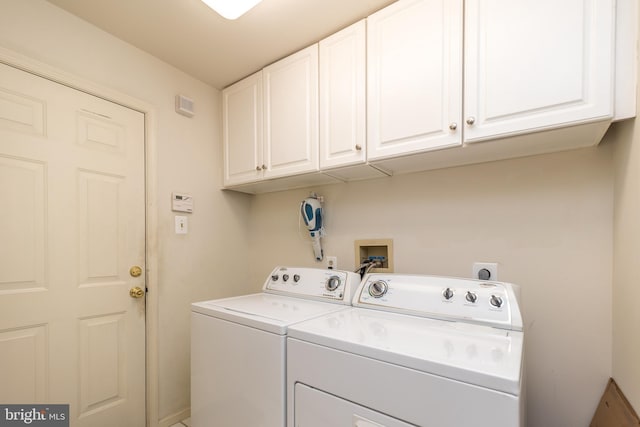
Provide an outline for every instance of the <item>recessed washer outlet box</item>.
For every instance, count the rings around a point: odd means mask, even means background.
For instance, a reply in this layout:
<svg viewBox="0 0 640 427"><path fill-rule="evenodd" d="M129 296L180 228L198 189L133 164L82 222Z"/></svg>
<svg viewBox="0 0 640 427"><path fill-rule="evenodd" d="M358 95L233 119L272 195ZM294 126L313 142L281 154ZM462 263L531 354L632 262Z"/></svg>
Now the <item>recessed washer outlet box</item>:
<svg viewBox="0 0 640 427"><path fill-rule="evenodd" d="M474 262L472 269L472 278L477 280L481 280L498 281L498 263L484 262Z"/></svg>
<svg viewBox="0 0 640 427"><path fill-rule="evenodd" d="M393 239L367 239L365 240L355 240L355 263L356 267L361 265L362 263L371 259L379 261L383 264L381 268L372 268L370 272L392 273L394 271L393 248Z"/></svg>

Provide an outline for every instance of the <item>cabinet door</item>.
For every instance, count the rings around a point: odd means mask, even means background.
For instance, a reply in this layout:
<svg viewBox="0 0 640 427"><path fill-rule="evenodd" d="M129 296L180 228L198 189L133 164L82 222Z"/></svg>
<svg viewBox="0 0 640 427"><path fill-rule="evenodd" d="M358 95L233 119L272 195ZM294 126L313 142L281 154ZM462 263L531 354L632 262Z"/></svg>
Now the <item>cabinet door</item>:
<svg viewBox="0 0 640 427"><path fill-rule="evenodd" d="M264 68L263 72L265 89L265 151L264 149L266 167L264 174L265 178L291 175L318 170L318 45L316 44Z"/></svg>
<svg viewBox="0 0 640 427"><path fill-rule="evenodd" d="M320 83L319 87L320 105L320 169L365 163L366 157L366 93L366 26L363 20L319 42L319 70Z"/></svg>
<svg viewBox="0 0 640 427"><path fill-rule="evenodd" d="M223 90L223 140L224 162L224 186L256 181L262 178L263 152L262 154L263 122L262 72L258 72Z"/></svg>
<svg viewBox="0 0 640 427"><path fill-rule="evenodd" d="M401 0L368 17L367 25L367 68L368 158L371 160L453 146L461 144L462 55L462 0Z"/></svg>
<svg viewBox="0 0 640 427"><path fill-rule="evenodd" d="M614 14L614 0L541 0L526 3L509 0L466 0L465 5L465 87L464 102L465 122L465 141L479 140L604 119L612 117L612 81Z"/></svg>

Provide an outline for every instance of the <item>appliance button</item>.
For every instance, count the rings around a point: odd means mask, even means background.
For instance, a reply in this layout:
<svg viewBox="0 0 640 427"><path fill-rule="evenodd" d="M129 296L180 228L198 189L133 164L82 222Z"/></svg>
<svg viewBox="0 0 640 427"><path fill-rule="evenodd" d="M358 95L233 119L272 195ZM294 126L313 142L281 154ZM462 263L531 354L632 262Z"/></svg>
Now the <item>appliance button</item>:
<svg viewBox="0 0 640 427"><path fill-rule="evenodd" d="M494 295L492 295L490 301L491 305L497 308L499 308L502 306L503 302L502 298L498 296Z"/></svg>
<svg viewBox="0 0 640 427"><path fill-rule="evenodd" d="M443 296L446 300L451 300L449 299L453 298L454 294L453 290L450 288L446 288L443 292L442 294Z"/></svg>
<svg viewBox="0 0 640 427"><path fill-rule="evenodd" d="M385 295L388 290L388 286L387 283L381 280L379 280L372 282L369 286L368 291L371 296L375 298L379 298Z"/></svg>
<svg viewBox="0 0 640 427"><path fill-rule="evenodd" d="M474 293L470 291L468 291L466 295L466 299L468 302L475 303L477 300L477 295Z"/></svg>
<svg viewBox="0 0 640 427"><path fill-rule="evenodd" d="M325 287L328 291L333 291L337 289L340 285L340 278L337 276L332 276L328 278L326 282Z"/></svg>

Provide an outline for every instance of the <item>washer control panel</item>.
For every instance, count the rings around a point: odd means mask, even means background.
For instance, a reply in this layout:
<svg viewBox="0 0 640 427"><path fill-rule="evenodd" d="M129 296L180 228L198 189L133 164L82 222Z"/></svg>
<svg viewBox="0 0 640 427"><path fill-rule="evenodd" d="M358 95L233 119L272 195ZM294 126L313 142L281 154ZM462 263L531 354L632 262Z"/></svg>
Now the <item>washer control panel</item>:
<svg viewBox="0 0 640 427"><path fill-rule="evenodd" d="M522 330L522 318L513 285L509 283L481 281L468 279L421 275L414 275L371 273L364 278L354 297L353 305L368 308L447 320L481 324L509 330Z"/></svg>
<svg viewBox="0 0 640 427"><path fill-rule="evenodd" d="M273 293L312 299L329 300L346 304L351 304L351 300L360 282L360 276L355 273L346 271L299 267L276 267L268 277L263 287L263 291Z"/></svg>

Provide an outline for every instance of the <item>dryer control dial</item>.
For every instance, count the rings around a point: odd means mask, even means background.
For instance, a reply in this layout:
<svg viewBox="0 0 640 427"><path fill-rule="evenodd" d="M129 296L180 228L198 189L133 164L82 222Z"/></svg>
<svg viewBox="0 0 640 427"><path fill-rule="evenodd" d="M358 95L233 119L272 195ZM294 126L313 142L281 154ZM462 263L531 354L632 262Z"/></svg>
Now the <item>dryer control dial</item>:
<svg viewBox="0 0 640 427"><path fill-rule="evenodd" d="M499 296L495 295L491 295L490 302L490 304L494 307L499 308L502 306L503 302L502 298Z"/></svg>
<svg viewBox="0 0 640 427"><path fill-rule="evenodd" d="M341 282L339 277L337 276L332 276L327 279L327 280L325 284L325 288L329 291L334 291L340 286Z"/></svg>
<svg viewBox="0 0 640 427"><path fill-rule="evenodd" d="M452 297L453 299L454 294L453 290L450 288L446 288L442 293L443 297L447 300L450 300Z"/></svg>
<svg viewBox="0 0 640 427"><path fill-rule="evenodd" d="M375 298L379 298L383 296L387 293L388 289L388 286L386 282L381 280L376 280L369 285L368 291L371 296Z"/></svg>
<svg viewBox="0 0 640 427"><path fill-rule="evenodd" d="M473 292L469 291L468 291L466 295L466 300L471 303L475 303L477 300L477 294Z"/></svg>

